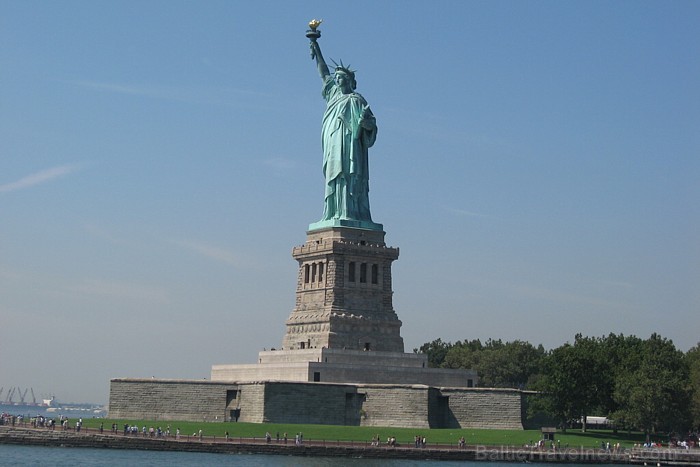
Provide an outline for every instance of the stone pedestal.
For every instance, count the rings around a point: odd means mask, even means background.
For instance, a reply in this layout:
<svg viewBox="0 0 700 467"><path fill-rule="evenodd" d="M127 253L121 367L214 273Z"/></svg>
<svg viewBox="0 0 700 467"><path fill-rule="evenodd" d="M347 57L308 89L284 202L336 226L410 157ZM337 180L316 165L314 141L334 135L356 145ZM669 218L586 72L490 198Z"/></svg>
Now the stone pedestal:
<svg viewBox="0 0 700 467"><path fill-rule="evenodd" d="M404 353L404 343L400 334L401 322L393 308L391 263L399 257L399 248L386 247L384 231L341 226L308 230L305 244L294 248L292 254L299 264L295 306L286 322L286 332L281 349L260 352L256 364L240 365L221 364L212 366L211 380L225 382L273 381L355 384L389 384L424 385L432 387L473 387L479 380L474 370L459 370L428 368L427 355Z"/></svg>
<svg viewBox="0 0 700 467"><path fill-rule="evenodd" d="M473 387L479 379L474 370L464 370L428 368L427 355L423 354L319 348L299 350L279 350L263 351L258 354L258 363L246 365L236 364L212 365L211 380L224 382L267 381L326 382L353 384L392 384L423 385L435 387Z"/></svg>
<svg viewBox="0 0 700 467"><path fill-rule="evenodd" d="M401 323L392 305L392 264L399 256L398 248L387 247L381 230L333 225L308 231L306 243L293 249L292 254L299 264L295 306L286 322L286 332L281 349L260 352L256 364L212 365L211 382L238 384L242 389L238 405L252 404L253 421L287 420L289 406L304 413L313 413L323 404L329 405L331 413L343 415L342 421L325 415L321 423L363 424L381 426L462 426L453 416L448 396L442 396L442 390L458 391L452 396L455 401L479 382L474 370L428 368L427 354L404 353L404 344L400 333ZM264 386L271 394L278 390L284 392L284 406L278 407L265 396L245 394L253 387ZM360 413L372 413L370 419L361 419ZM403 413L410 417L410 422L402 421ZM337 400L333 399L336 390L341 392ZM291 404L287 401L300 399L304 401ZM293 420L307 420L294 414Z"/></svg>
<svg viewBox="0 0 700 467"><path fill-rule="evenodd" d="M393 309L391 264L398 258L399 249L385 246L383 231L345 227L331 227L307 232L306 244L293 248L293 256L299 263L295 306L286 323L286 334L283 340L283 350L319 349L324 348L370 351L404 352L404 345L400 333L401 322Z"/></svg>

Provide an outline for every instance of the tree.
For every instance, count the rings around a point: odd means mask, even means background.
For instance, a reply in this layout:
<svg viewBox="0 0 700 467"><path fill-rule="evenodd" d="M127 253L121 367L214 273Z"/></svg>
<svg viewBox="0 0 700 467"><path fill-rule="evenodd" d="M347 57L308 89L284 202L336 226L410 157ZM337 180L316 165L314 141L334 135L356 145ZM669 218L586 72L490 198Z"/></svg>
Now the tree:
<svg viewBox="0 0 700 467"><path fill-rule="evenodd" d="M646 341L637 337L611 334L601 338L586 337L576 334L573 344L567 343L546 353L542 346L535 347L524 341L504 342L490 339L483 345L480 340L446 343L439 338L413 351L428 354L430 367L475 369L480 377L479 385L490 387L513 387L533 389L540 392L540 397L530 399L528 410L532 416L543 414L556 418L565 429L571 421L583 420L583 430L587 415L603 415L613 419L617 425L644 430L648 433L660 431L683 430L691 426L700 427L700 343L685 354L677 350L671 341L654 334Z"/></svg>
<svg viewBox="0 0 700 467"><path fill-rule="evenodd" d="M457 341L449 350L446 355L441 367L453 369L471 369L478 370L483 351L483 346L479 340L468 341L463 342Z"/></svg>
<svg viewBox="0 0 700 467"><path fill-rule="evenodd" d="M483 345L479 339L458 341L453 344L444 342L440 338L424 344L418 349L413 352L428 354L429 367L437 367L455 369L472 369L478 372L479 378L479 386L486 387L493 387L526 388L530 380L541 372L541 364L546 352L541 344L536 348L530 343L518 340L511 342L504 343L500 340L494 340L490 339Z"/></svg>
<svg viewBox="0 0 700 467"><path fill-rule="evenodd" d="M683 353L677 350L671 341L653 333L648 340L644 341L635 366L631 366L627 371L619 375L616 381L614 397L620 408L616 413L617 417L633 427L649 433L660 431L669 431L687 428L689 421L689 412L690 394L688 365Z"/></svg>
<svg viewBox="0 0 700 467"><path fill-rule="evenodd" d="M598 414L609 416L620 409L620 405L614 396L617 379L626 375L629 371L637 366L644 344L643 340L635 336L616 335L611 333L607 337L600 339L600 355L601 361L599 369L599 379L597 391L596 409Z"/></svg>
<svg viewBox="0 0 700 467"><path fill-rule="evenodd" d="M549 414L560 420L561 427L565 430L571 421L582 419L587 415L596 404L596 390L599 385L598 373L601 368L599 354L599 341L577 334L573 345L567 343L562 346L551 351L544 360L543 369L543 375L535 388L543 392L542 404Z"/></svg>
<svg viewBox="0 0 700 467"><path fill-rule="evenodd" d="M690 414L692 418L692 424L695 429L700 429L700 343L692 348L685 354L689 369L690 387L691 393Z"/></svg>
<svg viewBox="0 0 700 467"><path fill-rule="evenodd" d="M439 338L429 343L425 343L418 349L413 349L414 353L427 354L429 367L434 368L440 367L445 359L445 357L453 344L444 342Z"/></svg>
<svg viewBox="0 0 700 467"><path fill-rule="evenodd" d="M544 349L541 345L536 348L530 343L517 340L503 344L499 341L494 345L490 345L492 341L488 341L476 368L480 378L480 385L490 387L526 388L530 379L541 372L541 366L545 353Z"/></svg>

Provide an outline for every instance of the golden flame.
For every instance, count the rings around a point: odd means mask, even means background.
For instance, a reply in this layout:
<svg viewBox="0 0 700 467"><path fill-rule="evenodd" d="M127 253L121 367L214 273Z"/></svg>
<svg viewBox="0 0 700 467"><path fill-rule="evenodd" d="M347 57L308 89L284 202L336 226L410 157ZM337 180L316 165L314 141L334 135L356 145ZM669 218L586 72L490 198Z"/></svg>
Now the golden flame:
<svg viewBox="0 0 700 467"><path fill-rule="evenodd" d="M315 31L318 27L323 21L322 19L320 20L316 19L312 19L308 24L310 28L310 29Z"/></svg>

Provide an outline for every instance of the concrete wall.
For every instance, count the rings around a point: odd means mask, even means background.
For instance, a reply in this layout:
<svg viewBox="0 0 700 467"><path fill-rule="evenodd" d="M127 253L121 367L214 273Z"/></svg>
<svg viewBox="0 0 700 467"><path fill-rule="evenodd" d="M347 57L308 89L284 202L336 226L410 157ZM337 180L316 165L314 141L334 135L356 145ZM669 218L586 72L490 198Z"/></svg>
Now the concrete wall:
<svg viewBox="0 0 700 467"><path fill-rule="evenodd" d="M362 407L365 416L361 421L362 426L384 426L429 428L428 411L428 387L416 385L373 385L371 386L359 386L358 391L366 394L365 400Z"/></svg>
<svg viewBox="0 0 700 467"><path fill-rule="evenodd" d="M321 382L351 383L360 381L364 384L388 384L464 387L468 387L470 379L474 385L478 380L477 374L471 370L431 369L390 366L372 366L356 364L309 363L309 376L319 372Z"/></svg>
<svg viewBox="0 0 700 467"><path fill-rule="evenodd" d="M323 348L316 349L263 351L258 354L259 364L269 364L310 362L339 363L361 365L371 365L384 367L389 366L423 368L428 366L426 354L403 353L398 352L364 351Z"/></svg>
<svg viewBox="0 0 700 467"><path fill-rule="evenodd" d="M461 388L441 388L440 395L449 399L449 412L446 427L478 428L485 427L501 429L523 429L522 420L522 392L514 389L482 388L465 389Z"/></svg>
<svg viewBox="0 0 700 467"><path fill-rule="evenodd" d="M353 411L348 409L346 405L354 406L356 390L352 385L323 385L303 383L288 382L286 383L266 383L264 418L266 422L283 423L325 424L336 425L359 425L359 407Z"/></svg>
<svg viewBox="0 0 700 467"><path fill-rule="evenodd" d="M253 423L262 423L267 421L264 416L265 404L265 397L266 383L252 383L239 386L241 390L238 401L238 407L240 410L240 417L237 421Z"/></svg>
<svg viewBox="0 0 700 467"><path fill-rule="evenodd" d="M512 389L457 388L438 388L422 385L386 384L343 384L303 382L251 382L231 383L190 380L112 379L110 389L109 417L129 420L146 419L154 420L227 421L236 413L240 422L307 423L319 424L434 428L445 427L522 429L521 413L522 392Z"/></svg>
<svg viewBox="0 0 700 467"><path fill-rule="evenodd" d="M211 372L211 380L221 382L256 381L272 380L275 381L309 381L309 365L307 361L303 363L277 364L256 365L258 364L234 365L213 365Z"/></svg>
<svg viewBox="0 0 700 467"><path fill-rule="evenodd" d="M342 383L356 384L353 382L361 381L366 384L399 384L408 385L415 384L438 387L470 387L478 383L478 377L475 371L469 370L422 368L373 365L345 363L327 363L305 362L301 363L292 363L241 365L212 365L211 381L234 383L252 381L271 381L310 382L314 381L314 374L318 373L319 381L325 383Z"/></svg>
<svg viewBox="0 0 700 467"><path fill-rule="evenodd" d="M214 421L224 421L226 416L227 391L236 391L240 388L236 384L212 382L199 380L112 379L110 386L109 414L110 418L130 419L169 420Z"/></svg>
<svg viewBox="0 0 700 467"><path fill-rule="evenodd" d="M304 382L317 381L328 383L400 384L409 385L414 384L438 387L470 387L478 385L478 374L472 370L427 368L427 356L422 354L357 350L327 349L309 349L289 351L269 351L259 352L258 364L236 365L213 365L211 373L211 380L232 383L250 381L293 381ZM316 372L321 379L317 380L313 377Z"/></svg>

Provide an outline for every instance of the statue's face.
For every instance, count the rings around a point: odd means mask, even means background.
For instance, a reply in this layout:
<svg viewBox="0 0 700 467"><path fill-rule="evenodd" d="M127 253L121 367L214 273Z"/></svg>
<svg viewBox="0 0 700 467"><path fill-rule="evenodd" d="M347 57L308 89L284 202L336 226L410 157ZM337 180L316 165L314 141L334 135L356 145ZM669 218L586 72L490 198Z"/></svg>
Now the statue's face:
<svg viewBox="0 0 700 467"><path fill-rule="evenodd" d="M336 72L335 77L335 81L338 86L344 94L348 94L352 92L352 82L349 76L344 73L340 72Z"/></svg>

